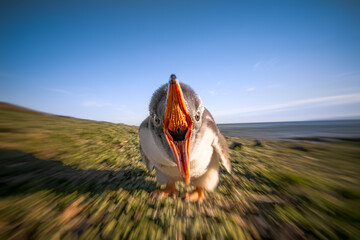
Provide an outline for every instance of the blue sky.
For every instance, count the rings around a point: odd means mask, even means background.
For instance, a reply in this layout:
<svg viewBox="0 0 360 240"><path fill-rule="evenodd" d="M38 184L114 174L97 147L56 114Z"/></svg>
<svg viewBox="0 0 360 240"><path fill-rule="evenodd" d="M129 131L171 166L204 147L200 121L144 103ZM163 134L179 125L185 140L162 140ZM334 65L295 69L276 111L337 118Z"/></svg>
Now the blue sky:
<svg viewBox="0 0 360 240"><path fill-rule="evenodd" d="M171 73L175 73L180 81L192 86L219 123L287 121L360 117L360 4L355 1L157 1L135 1L126 1L64 1L0 1L0 100L45 112L82 118L138 125L148 115L148 104L155 89L167 82Z"/></svg>

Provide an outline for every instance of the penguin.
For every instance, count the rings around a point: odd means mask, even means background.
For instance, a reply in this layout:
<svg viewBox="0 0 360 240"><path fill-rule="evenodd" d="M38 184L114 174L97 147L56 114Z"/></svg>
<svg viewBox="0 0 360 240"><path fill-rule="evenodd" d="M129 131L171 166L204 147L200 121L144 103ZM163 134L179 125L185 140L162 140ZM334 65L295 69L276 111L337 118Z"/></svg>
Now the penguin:
<svg viewBox="0 0 360 240"><path fill-rule="evenodd" d="M231 170L231 164L229 160L229 149L225 139L220 132L211 114L204 106L199 96L187 85L183 83L179 83L174 74L171 74L169 83L165 84L155 91L151 99L149 107L149 115L141 124L139 128L140 148L142 159L149 171L156 170L156 179L159 184L166 184L165 189L161 189L154 191L161 197L168 197L173 195L177 196L178 192L174 185L178 181L184 181L186 185L192 184L196 189L190 193L186 193L186 199L190 201L195 201L202 202L204 199L204 190L209 191L213 191L219 183L219 167L221 163L230 174Z"/></svg>

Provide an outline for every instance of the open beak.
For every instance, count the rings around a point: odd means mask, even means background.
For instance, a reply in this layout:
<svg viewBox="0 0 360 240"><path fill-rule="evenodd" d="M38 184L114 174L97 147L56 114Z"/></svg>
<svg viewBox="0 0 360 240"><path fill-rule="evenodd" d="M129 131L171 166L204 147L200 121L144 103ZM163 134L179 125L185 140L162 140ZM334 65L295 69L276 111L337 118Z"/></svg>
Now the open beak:
<svg viewBox="0 0 360 240"><path fill-rule="evenodd" d="M163 123L163 128L167 142L168 142L173 152L177 164L185 184L189 184L190 180L189 148L191 135L192 131L192 122L184 100L180 85L176 79L172 79L169 83L166 108Z"/></svg>

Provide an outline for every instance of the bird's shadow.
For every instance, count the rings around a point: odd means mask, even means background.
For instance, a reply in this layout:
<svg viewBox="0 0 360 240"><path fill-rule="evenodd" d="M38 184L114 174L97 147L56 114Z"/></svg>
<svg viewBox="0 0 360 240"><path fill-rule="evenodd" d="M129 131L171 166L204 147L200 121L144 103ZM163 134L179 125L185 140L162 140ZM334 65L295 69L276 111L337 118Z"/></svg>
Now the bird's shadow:
<svg viewBox="0 0 360 240"><path fill-rule="evenodd" d="M15 150L0 149L0 196L7 196L21 194L32 193L43 190L49 190L60 193L70 193L76 191L82 193L98 194L108 190L114 190L123 189L129 191L133 191L141 189L151 193L156 187L156 182L144 180L148 174L145 170L138 168L129 168L117 170L103 170L89 169L85 170L66 165L59 161L47 159L40 159L30 154Z"/></svg>

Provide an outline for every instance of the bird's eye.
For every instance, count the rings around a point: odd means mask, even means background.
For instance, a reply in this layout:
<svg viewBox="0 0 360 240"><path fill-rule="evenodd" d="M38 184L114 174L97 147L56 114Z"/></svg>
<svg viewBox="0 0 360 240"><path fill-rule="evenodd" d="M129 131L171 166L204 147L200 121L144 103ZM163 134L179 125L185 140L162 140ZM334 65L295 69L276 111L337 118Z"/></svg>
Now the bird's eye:
<svg viewBox="0 0 360 240"><path fill-rule="evenodd" d="M160 120L155 114L154 118L154 122L157 127L160 123Z"/></svg>
<svg viewBox="0 0 360 240"><path fill-rule="evenodd" d="M197 112L196 116L195 114L195 120L198 121L200 120L200 112Z"/></svg>

